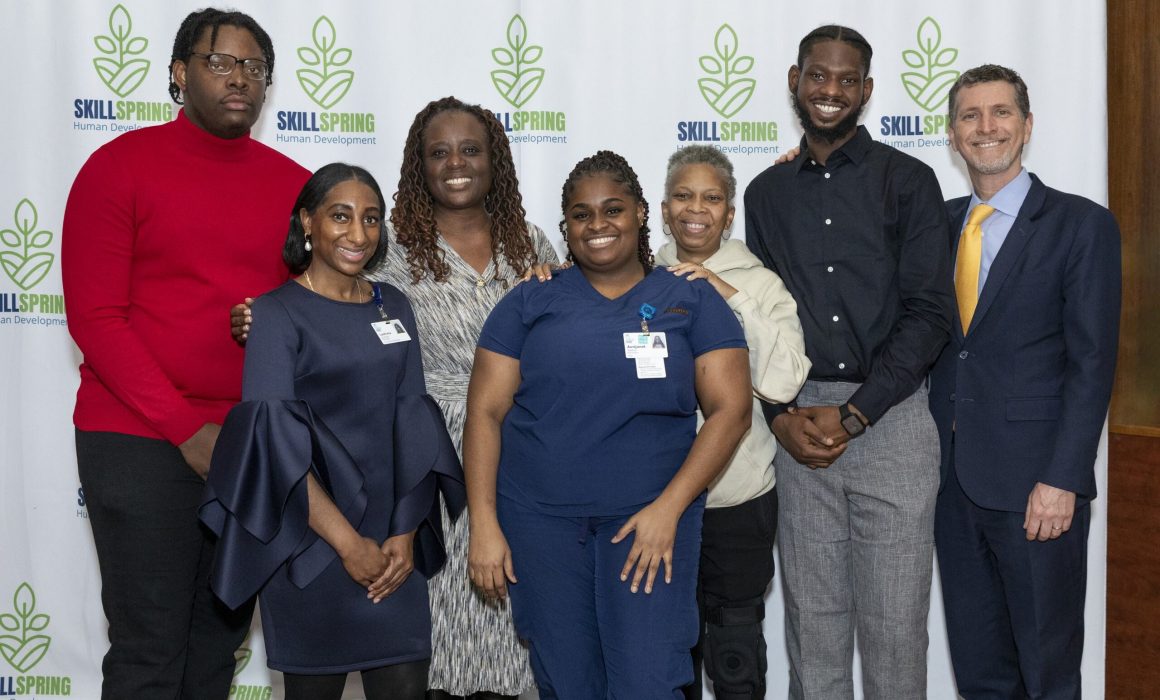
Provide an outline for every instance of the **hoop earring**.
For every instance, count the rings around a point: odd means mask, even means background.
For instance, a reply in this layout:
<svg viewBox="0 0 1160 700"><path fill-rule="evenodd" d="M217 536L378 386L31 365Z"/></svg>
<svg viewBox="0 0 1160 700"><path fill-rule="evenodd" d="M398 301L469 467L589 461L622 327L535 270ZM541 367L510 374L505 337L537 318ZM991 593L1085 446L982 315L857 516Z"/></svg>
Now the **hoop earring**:
<svg viewBox="0 0 1160 700"><path fill-rule="evenodd" d="M666 222L662 224L662 231L665 236L671 237L672 233L671 229L668 223Z"/></svg>

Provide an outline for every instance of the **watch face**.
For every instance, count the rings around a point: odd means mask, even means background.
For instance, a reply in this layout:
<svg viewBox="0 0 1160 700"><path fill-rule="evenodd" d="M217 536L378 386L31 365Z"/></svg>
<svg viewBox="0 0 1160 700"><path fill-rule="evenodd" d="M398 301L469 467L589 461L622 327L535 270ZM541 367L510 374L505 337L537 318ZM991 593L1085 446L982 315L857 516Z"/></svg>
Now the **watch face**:
<svg viewBox="0 0 1160 700"><path fill-rule="evenodd" d="M854 415L849 415L841 419L841 422L845 430L851 435L857 435L863 431L864 427L859 418Z"/></svg>

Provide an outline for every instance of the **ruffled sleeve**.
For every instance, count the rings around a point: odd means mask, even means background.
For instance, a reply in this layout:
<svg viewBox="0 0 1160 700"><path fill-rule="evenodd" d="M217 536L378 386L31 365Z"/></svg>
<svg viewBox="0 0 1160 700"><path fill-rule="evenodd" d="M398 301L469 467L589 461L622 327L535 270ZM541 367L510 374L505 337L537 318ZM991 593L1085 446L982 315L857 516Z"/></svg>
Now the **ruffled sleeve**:
<svg viewBox="0 0 1160 700"><path fill-rule="evenodd" d="M219 536L211 585L217 597L234 609L255 595L280 566L288 562L289 579L301 589L315 579L338 554L310 528L306 474L311 471L349 522L360 523L368 504L362 473L335 435L312 412L305 402L296 400L242 401L228 415L215 447L204 500L199 512L202 521Z"/></svg>
<svg viewBox="0 0 1160 700"><path fill-rule="evenodd" d="M394 477L396 501L391 521L390 534L395 535L415 530L414 551L415 569L428 579L440 569L446 558L439 505L437 494L441 493L452 520L464 510L466 495L463 472L440 410L431 397L425 394L398 396L393 433L394 455Z"/></svg>

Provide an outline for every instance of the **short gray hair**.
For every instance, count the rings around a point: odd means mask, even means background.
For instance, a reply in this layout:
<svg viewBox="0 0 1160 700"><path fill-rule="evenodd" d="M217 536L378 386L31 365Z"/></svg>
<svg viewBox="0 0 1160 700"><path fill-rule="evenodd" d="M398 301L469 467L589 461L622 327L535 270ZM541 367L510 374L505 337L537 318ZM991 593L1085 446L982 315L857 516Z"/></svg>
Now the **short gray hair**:
<svg viewBox="0 0 1160 700"><path fill-rule="evenodd" d="M703 164L715 168L725 187L728 206L733 206L737 185L732 163L721 151L711 146L703 145L691 145L678 150L671 155L668 162L664 188L664 200L668 202L677 173L686 166Z"/></svg>

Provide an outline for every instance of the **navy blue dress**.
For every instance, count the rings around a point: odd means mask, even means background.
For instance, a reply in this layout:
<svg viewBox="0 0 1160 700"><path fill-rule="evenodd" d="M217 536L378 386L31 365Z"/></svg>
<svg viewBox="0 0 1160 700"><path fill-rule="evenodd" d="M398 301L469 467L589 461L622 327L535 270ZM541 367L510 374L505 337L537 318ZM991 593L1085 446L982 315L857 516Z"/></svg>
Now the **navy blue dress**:
<svg viewBox="0 0 1160 700"><path fill-rule="evenodd" d="M412 340L383 345L371 324L382 319L374 303L344 303L320 296L291 281L254 301L255 323L247 345L242 402L228 416L214 453L202 519L219 534L213 582L215 594L235 607L260 590L260 606L269 667L301 675L341 673L424 659L430 657L430 620L426 580L443 562L437 491L442 490L456 513L464 503L462 472L438 409L425 392L417 332L410 305L397 289L381 284L384 312L404 325ZM366 589L350 578L335 551L309 528L306 476L311 471L359 533L380 543L390 536L416 530L416 570L396 592L375 606L367 598Z"/></svg>

